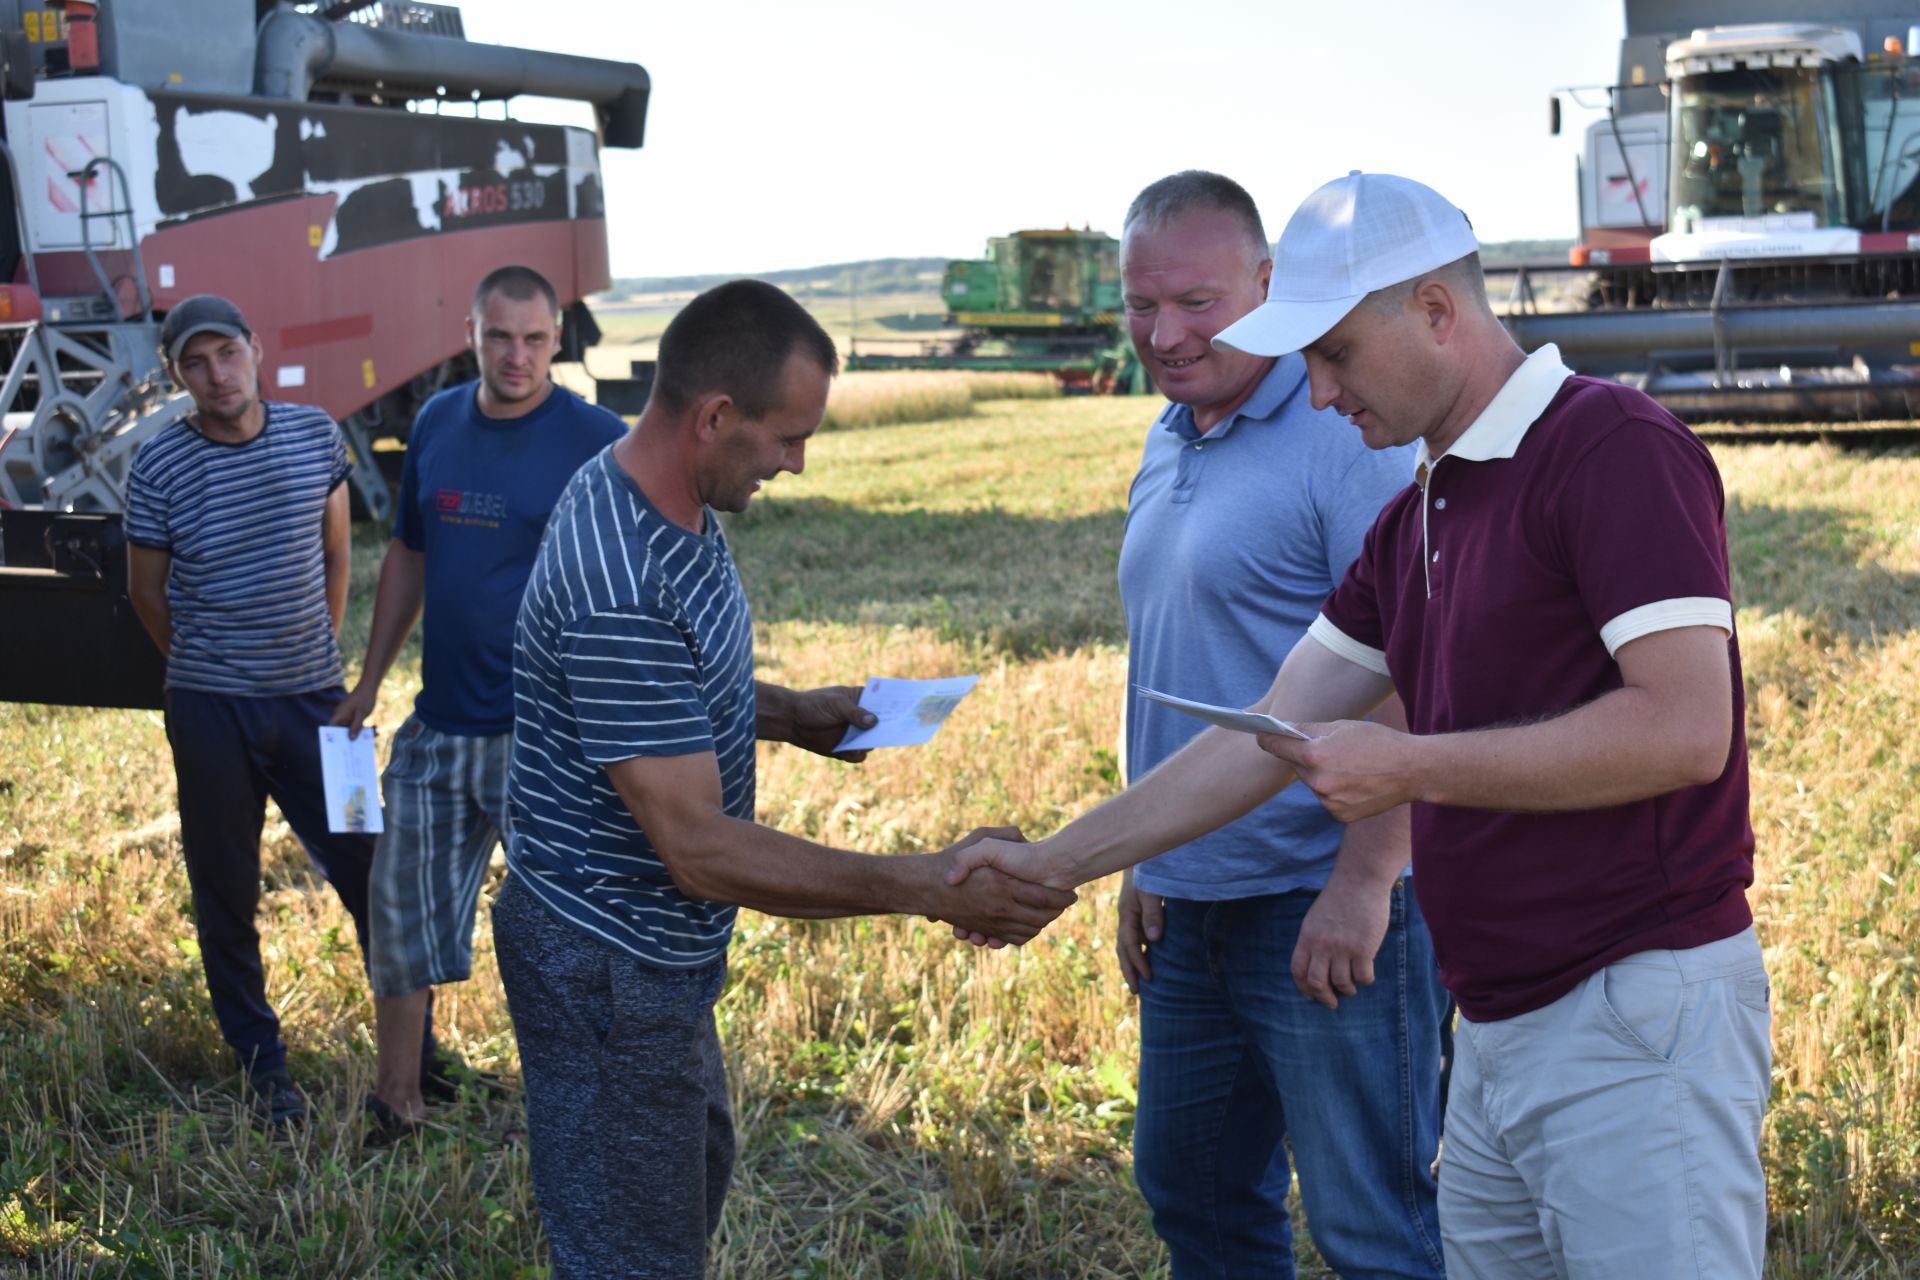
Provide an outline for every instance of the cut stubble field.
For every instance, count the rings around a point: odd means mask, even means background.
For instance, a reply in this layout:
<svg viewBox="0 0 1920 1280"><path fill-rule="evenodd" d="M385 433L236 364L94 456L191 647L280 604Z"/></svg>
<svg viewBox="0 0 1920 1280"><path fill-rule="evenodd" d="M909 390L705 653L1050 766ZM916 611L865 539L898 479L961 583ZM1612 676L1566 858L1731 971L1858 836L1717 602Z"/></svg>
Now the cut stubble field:
<svg viewBox="0 0 1920 1280"><path fill-rule="evenodd" d="M346 918L272 816L262 930L271 983L316 1120L290 1140L249 1130L207 1008L193 942L164 734L151 714L0 706L0 1267L30 1275L533 1276L544 1266L516 1099L470 1099L440 1112L422 1140L387 1152L362 1150L359 1100L371 1082L371 1007ZM976 953L922 920L784 921L743 913L719 1018L731 1066L742 1154L712 1270L727 1277L1134 1277L1165 1272L1129 1169L1137 1021L1112 960L1113 884L1100 883L1046 935L1024 949ZM754 608L761 674L791 685L982 672L981 683L929 747L878 753L857 768L763 747L758 809L762 820L829 843L885 854L937 848L984 821L1045 833L1114 791L1125 652L1114 575L1127 486L1152 406L1141 400L980 402L965 417L824 433L810 447L807 473L779 480L728 528ZM1776 1073L1765 1141L1772 1205L1769 1276L1920 1276L1920 906L1914 845L1920 829L1920 455L1795 446L1721 447L1746 668L1759 868L1753 898L1774 981ZM473 982L444 991L436 1021L468 1059L516 1078L517 1065L482 910ZM382 534L361 529L345 651L360 654ZM385 688L378 722L397 727L419 682L413 647ZM1304 1274L1322 1274L1302 1236Z"/></svg>

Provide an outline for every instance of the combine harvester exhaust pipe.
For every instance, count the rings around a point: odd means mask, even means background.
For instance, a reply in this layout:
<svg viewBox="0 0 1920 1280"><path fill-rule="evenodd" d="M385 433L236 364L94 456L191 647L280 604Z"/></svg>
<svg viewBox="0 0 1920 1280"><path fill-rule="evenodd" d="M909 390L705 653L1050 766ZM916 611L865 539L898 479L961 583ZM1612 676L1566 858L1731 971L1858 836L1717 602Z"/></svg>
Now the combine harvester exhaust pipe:
<svg viewBox="0 0 1920 1280"><path fill-rule="evenodd" d="M512 48L378 28L354 23L334 23L283 8L268 15L259 30L254 91L260 96L305 102L316 81L362 80L397 97L508 98L524 94L594 103L605 146L641 147L651 80L637 64Z"/></svg>

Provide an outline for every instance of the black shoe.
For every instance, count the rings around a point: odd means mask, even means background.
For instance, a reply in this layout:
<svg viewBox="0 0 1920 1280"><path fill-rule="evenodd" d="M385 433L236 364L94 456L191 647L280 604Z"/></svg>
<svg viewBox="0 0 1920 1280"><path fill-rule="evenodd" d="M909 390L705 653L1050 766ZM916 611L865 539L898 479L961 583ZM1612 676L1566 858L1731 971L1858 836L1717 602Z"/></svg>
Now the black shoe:
<svg viewBox="0 0 1920 1280"><path fill-rule="evenodd" d="M421 1128L417 1122L406 1120L376 1095L368 1094L363 1105L366 1123L363 1145L370 1148L387 1147L413 1136Z"/></svg>
<svg viewBox="0 0 1920 1280"><path fill-rule="evenodd" d="M260 1119L277 1128L296 1128L305 1124L308 1114L306 1102L284 1066L273 1070L256 1073L248 1077L248 1087L256 1114Z"/></svg>
<svg viewBox="0 0 1920 1280"><path fill-rule="evenodd" d="M463 1085L488 1098L502 1098L506 1091L504 1082L496 1075L474 1069L456 1056L437 1048L423 1058L419 1081L422 1098L443 1103L456 1101Z"/></svg>

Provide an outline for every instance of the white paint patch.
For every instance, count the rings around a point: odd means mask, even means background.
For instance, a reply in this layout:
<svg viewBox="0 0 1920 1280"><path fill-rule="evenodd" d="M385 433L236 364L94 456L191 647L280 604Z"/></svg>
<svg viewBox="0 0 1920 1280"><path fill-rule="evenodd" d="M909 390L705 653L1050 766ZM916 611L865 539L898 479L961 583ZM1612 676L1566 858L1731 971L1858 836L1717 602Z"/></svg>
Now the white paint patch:
<svg viewBox="0 0 1920 1280"><path fill-rule="evenodd" d="M158 269L158 281L161 288L171 288L175 286L175 267L171 264L159 264Z"/></svg>
<svg viewBox="0 0 1920 1280"><path fill-rule="evenodd" d="M278 366L276 373L276 385L281 388L298 387L304 386L306 382L306 371L304 365Z"/></svg>
<svg viewBox="0 0 1920 1280"><path fill-rule="evenodd" d="M302 118L300 125L300 136L302 141L325 138L327 134L324 123L308 118Z"/></svg>
<svg viewBox="0 0 1920 1280"><path fill-rule="evenodd" d="M498 144L494 160L494 169L501 177L508 177L527 167L526 156L503 139Z"/></svg>
<svg viewBox="0 0 1920 1280"><path fill-rule="evenodd" d="M409 174L412 201L422 227L437 231L442 228L442 210L446 192L459 186L460 174L456 171Z"/></svg>
<svg viewBox="0 0 1920 1280"><path fill-rule="evenodd" d="M568 149L566 187L569 220L579 217L578 198L579 188L585 177L591 175L597 178L600 171L596 136L589 131L569 126L566 131Z"/></svg>
<svg viewBox="0 0 1920 1280"><path fill-rule="evenodd" d="M407 174L413 206L420 225L424 230L437 231L442 229L443 203L448 192L459 188L462 176L461 171L450 169ZM336 197L334 217L329 219L318 254L321 261L330 258L338 249L337 211L354 194L366 186L393 181L395 175L381 175L367 178L336 181L319 181L308 177L305 189L309 195L332 195Z"/></svg>
<svg viewBox="0 0 1920 1280"><path fill-rule="evenodd" d="M594 135L586 130L569 126L566 131L568 154L567 163L569 167L579 169L598 169L597 143Z"/></svg>
<svg viewBox="0 0 1920 1280"><path fill-rule="evenodd" d="M176 119L175 133L183 166L189 176L214 176L226 180L235 188L237 199L245 201L254 198L253 183L273 165L278 116L259 117L236 111L218 110L196 113L182 107Z"/></svg>

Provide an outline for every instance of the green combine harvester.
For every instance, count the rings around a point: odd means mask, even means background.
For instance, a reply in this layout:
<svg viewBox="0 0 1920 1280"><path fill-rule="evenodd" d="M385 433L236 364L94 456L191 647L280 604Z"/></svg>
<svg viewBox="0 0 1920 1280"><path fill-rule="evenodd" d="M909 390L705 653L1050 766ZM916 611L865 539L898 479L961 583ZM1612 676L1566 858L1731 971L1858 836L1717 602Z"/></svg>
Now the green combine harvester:
<svg viewBox="0 0 1920 1280"><path fill-rule="evenodd" d="M855 370L917 369L1052 372L1069 393L1146 391L1148 387L1120 321L1121 291L1117 240L1103 232L1063 230L1025 230L990 239L984 259L949 261L941 284L949 328L962 330L957 338L920 344L920 350L910 354L849 353L847 368Z"/></svg>

